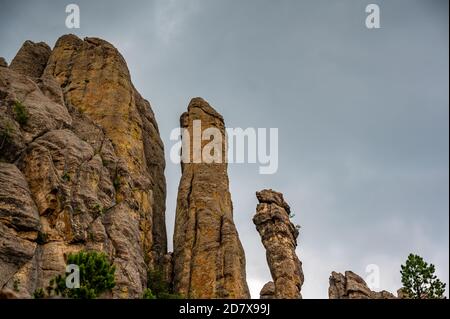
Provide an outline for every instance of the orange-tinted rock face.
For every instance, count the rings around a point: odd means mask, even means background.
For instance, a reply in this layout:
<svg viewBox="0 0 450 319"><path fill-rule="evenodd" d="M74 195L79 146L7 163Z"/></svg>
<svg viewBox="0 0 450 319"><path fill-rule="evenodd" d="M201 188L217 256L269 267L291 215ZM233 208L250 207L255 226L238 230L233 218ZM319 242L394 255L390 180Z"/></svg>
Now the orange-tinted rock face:
<svg viewBox="0 0 450 319"><path fill-rule="evenodd" d="M187 297L194 298L249 298L249 293L246 281L244 252L234 223L231 198L229 187L226 163L193 163L194 156L193 129L193 122L200 119L202 129L217 128L225 137L225 130L223 118L207 102L200 98L195 98L189 104L188 111L181 116L181 127L186 129L190 132L191 162L182 164L182 174L178 193L174 239L174 287L177 292ZM226 155L226 149L221 146L223 160ZM203 141L201 145L202 150L207 143ZM224 138L221 143L226 143Z"/></svg>
<svg viewBox="0 0 450 319"><path fill-rule="evenodd" d="M129 194L137 204L140 214L150 216L151 224L144 227L153 231L143 234L146 252L153 252L145 257L151 259L159 259L166 253L167 245L165 222L165 201L164 152L155 118L148 101L142 98L132 84L127 66L124 59L114 47L106 41L96 38L87 38L83 41L72 35L60 37L57 42L46 67L45 74L54 76L61 86L66 104L84 114L96 124L101 127L105 135L112 143L115 152L122 161L121 165L129 172L131 181L119 179L121 185L127 183L131 185L131 194L117 193L117 201L130 200Z"/></svg>

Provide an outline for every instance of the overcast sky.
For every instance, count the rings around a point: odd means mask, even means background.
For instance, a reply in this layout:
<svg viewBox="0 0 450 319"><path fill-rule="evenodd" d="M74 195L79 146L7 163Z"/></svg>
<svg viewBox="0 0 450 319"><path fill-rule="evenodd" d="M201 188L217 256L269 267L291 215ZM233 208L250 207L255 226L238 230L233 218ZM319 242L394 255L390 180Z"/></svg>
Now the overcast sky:
<svg viewBox="0 0 450 319"><path fill-rule="evenodd" d="M260 238L251 220L257 203L255 191L268 187L283 192L295 215L294 223L302 225L297 252L304 265L305 279L302 293L305 298L327 298L328 280L331 271L353 270L364 277L367 264L380 266L380 288L395 292L401 286L399 269L409 253L415 252L436 265L438 276L447 283L449 278L449 126L448 0L408 0L387 1L327 0L292 1L246 0L73 1L81 8L81 28L69 30L65 26L67 1L0 1L0 55L10 61L25 40L44 41L53 46L57 38L66 33L103 38L117 47L127 61L135 86L152 104L167 151L167 225L170 243L172 236L180 167L169 161L168 152L173 143L169 138L170 131L179 125L179 117L192 97L200 96L209 101L224 117L228 127L279 127L279 169L275 175L260 175L256 164L232 164L229 169L235 220L247 256L247 277L253 298L257 298L262 285L271 279ZM365 27L365 6L373 1L381 7L381 29L370 30Z"/></svg>

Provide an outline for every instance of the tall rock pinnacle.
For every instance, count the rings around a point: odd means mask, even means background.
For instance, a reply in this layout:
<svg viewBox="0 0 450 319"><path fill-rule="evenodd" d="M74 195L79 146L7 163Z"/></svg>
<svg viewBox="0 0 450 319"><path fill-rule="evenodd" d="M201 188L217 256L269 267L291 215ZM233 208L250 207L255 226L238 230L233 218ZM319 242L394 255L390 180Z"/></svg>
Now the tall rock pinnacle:
<svg viewBox="0 0 450 319"><path fill-rule="evenodd" d="M179 187L177 203L174 239L174 287L177 292L189 298L249 298L249 292L246 281L245 268L245 256L233 219L232 205L227 172L225 141L225 128L223 118L207 102L200 98L193 98L190 103L187 111L180 117L181 127L189 132L188 140L183 140L189 142L189 163L182 163L182 175ZM222 163L194 163L196 150L203 150L208 141L203 141L199 144L193 139L195 121L200 119L202 131L208 128L217 128L220 132L223 139L220 145ZM184 147L182 152L188 152L188 148Z"/></svg>
<svg viewBox="0 0 450 319"><path fill-rule="evenodd" d="M292 299L301 298L301 287L304 281L304 277L302 269L302 264L298 258L295 251L297 244L298 230L291 222L289 218L290 212L290 207L284 200L282 194L271 190L263 190L256 193L259 203L257 206L257 211L253 218L253 221L261 237L264 246L266 250L266 256L274 283L269 283L265 285L261 292L261 298Z"/></svg>

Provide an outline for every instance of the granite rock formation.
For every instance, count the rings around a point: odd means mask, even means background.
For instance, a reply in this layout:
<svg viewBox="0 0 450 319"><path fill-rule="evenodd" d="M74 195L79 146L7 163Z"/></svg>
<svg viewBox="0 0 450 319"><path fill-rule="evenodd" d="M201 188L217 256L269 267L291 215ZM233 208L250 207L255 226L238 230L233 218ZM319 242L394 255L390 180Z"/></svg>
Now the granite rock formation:
<svg viewBox="0 0 450 319"><path fill-rule="evenodd" d="M8 68L5 62L0 68L0 161L0 228L0 290L6 291L13 290L19 297L30 297L37 288L45 288L52 277L65 271L65 259L69 253L81 250L95 250L105 252L116 266L116 287L113 292L113 298L139 298L147 283L147 270L164 266L167 249L165 222L165 203L164 152L154 115L149 104L134 88L124 59L111 44L96 38L80 39L73 35L65 35L58 40L53 50L43 43L25 42Z"/></svg>
<svg viewBox="0 0 450 319"><path fill-rule="evenodd" d="M72 107L85 115L101 128L106 137L110 140L115 151L122 161L116 168L124 167L129 173L129 179L118 176L118 183L122 186L129 185L118 194L118 201L129 200L131 205L136 207L142 215L151 215L151 219L142 226L153 230L149 237L143 236L146 248L151 248L152 254L144 257L154 259L162 258L167 250L167 243L165 223L165 197L166 189L164 173L165 164L163 144L160 138L157 124L149 102L142 98L132 84L129 72L125 61L118 51L106 41L96 38L87 38L83 41L72 35L60 37L48 62L44 75L54 76L62 89L65 102L69 109Z"/></svg>
<svg viewBox="0 0 450 319"><path fill-rule="evenodd" d="M10 65L10 69L20 74L33 78L40 78L47 64L47 62L51 54L52 50L47 44L42 42L38 43L34 43L28 40L22 46L12 61Z"/></svg>
<svg viewBox="0 0 450 319"><path fill-rule="evenodd" d="M297 228L290 220L290 206L285 202L282 194L271 190L263 190L256 193L258 201L257 211L253 218L253 221L261 237L264 246L266 250L266 257L274 283L268 282L261 291L260 296L265 298L288 299L296 299L301 298L301 288L304 281L304 277L302 269L302 264L296 254L295 250L297 246L297 239L299 232Z"/></svg>
<svg viewBox="0 0 450 319"><path fill-rule="evenodd" d="M329 279L329 298L332 299L395 299L398 298L391 293L386 291L376 292L369 289L365 281L358 275L351 271L346 271L344 275L340 273L332 272L332 273Z"/></svg>
<svg viewBox="0 0 450 319"><path fill-rule="evenodd" d="M187 111L181 117L180 122L182 128L189 132L189 136L184 135L183 140L189 143L189 154L186 142L182 151L187 159L182 165L182 175L179 186L177 202L174 242L174 285L175 291L189 298L249 298L249 292L246 281L244 252L233 220L233 212L226 163L194 163L194 155L196 150L203 150L210 141L203 141L195 146L193 134L194 121L201 120L201 130L209 128L217 128L221 133L222 141L216 141L220 149L222 159L226 159L224 119L206 101L200 98L193 98L190 103Z"/></svg>

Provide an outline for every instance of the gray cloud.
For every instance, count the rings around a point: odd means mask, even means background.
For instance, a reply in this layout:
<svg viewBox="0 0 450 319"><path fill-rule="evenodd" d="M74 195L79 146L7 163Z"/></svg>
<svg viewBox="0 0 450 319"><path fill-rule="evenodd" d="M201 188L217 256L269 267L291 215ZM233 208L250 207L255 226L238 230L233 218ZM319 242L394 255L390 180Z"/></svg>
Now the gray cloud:
<svg viewBox="0 0 450 319"><path fill-rule="evenodd" d="M280 166L276 175L259 176L257 166L232 164L229 169L236 223L247 254L247 274L254 298L270 276L265 261L265 253L251 220L256 204L255 191L267 187L282 191L296 214L294 222L302 225L298 253L303 262L306 279L302 294L307 298L326 298L330 271L351 269L363 275L367 264L379 264L381 273L381 288L394 291L400 287L400 265L412 251L437 265L438 275L448 284L449 274L449 194L448 5L448 1L377 1L381 8L381 30L369 30L364 27L366 1L285 0L277 2L266 0L224 1L213 0L161 1L73 1L81 7L81 30L69 30L64 27L66 1L2 1L0 16L0 54L10 61L24 40L44 41L52 45L60 35L72 32L80 36L98 36L111 42L122 52L129 66L135 86L152 103L167 150L173 145L168 136L192 96L203 96L222 114L230 127L278 127L280 136ZM168 182L167 221L170 236L172 232L180 167L169 162L166 170Z"/></svg>

